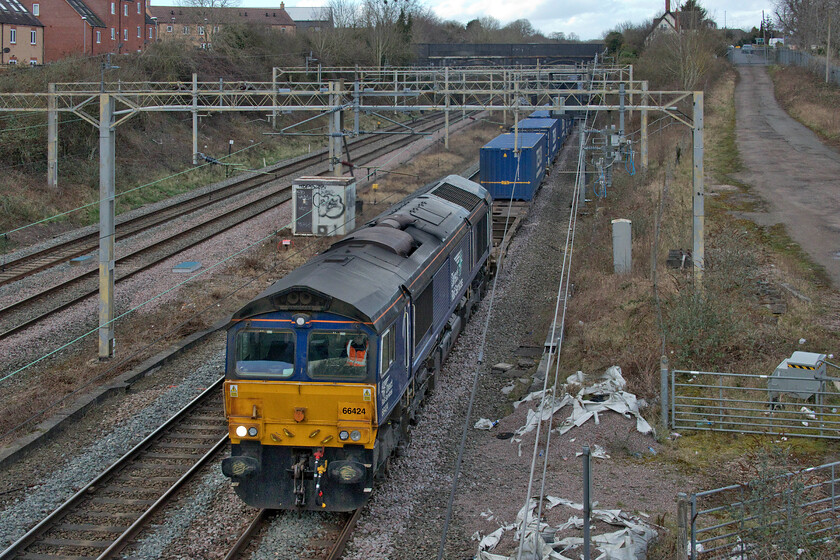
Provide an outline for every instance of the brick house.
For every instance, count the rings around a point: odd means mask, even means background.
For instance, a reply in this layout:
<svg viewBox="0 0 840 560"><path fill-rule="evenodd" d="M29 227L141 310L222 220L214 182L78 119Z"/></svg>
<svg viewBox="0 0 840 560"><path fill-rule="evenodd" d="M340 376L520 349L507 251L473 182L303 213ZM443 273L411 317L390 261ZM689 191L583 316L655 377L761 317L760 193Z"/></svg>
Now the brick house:
<svg viewBox="0 0 840 560"><path fill-rule="evenodd" d="M44 61L51 62L73 54L88 56L110 53L124 53L139 52L151 41L150 36L154 37L154 23L146 16L148 0L24 0L33 11L40 13L39 18L44 26L45 40Z"/></svg>
<svg viewBox="0 0 840 560"><path fill-rule="evenodd" d="M0 64L7 65L24 64L35 65L44 63L44 25L17 0L0 0Z"/></svg>
<svg viewBox="0 0 840 560"><path fill-rule="evenodd" d="M226 25L238 24L251 25L266 25L282 33L294 33L296 28L295 23L285 10L284 2L280 2L280 8L241 7L227 8L215 7L149 6L149 12L157 23L157 39L162 41L178 39L184 40L202 48L211 48L214 34L219 32Z"/></svg>

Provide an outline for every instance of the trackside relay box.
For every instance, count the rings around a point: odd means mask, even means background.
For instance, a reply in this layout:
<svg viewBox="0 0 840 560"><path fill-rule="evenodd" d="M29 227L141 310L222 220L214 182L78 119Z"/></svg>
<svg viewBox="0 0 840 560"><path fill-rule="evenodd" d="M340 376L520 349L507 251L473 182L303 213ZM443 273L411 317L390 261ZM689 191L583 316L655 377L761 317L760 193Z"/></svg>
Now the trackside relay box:
<svg viewBox="0 0 840 560"><path fill-rule="evenodd" d="M293 181L292 187L293 215L292 234L297 235L334 236L342 236L355 229L356 183L352 177L328 177L314 176L312 177L301 177Z"/></svg>

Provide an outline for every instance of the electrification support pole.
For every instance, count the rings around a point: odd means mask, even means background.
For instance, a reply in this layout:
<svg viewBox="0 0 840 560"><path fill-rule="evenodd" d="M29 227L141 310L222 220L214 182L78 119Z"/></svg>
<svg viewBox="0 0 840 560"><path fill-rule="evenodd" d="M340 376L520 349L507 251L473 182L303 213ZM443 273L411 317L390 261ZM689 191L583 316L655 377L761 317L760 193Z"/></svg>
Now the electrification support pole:
<svg viewBox="0 0 840 560"><path fill-rule="evenodd" d="M625 127L625 85L622 81L619 85L619 135L622 139L624 137Z"/></svg>
<svg viewBox="0 0 840 560"><path fill-rule="evenodd" d="M592 471L591 470L591 451L589 446L583 446L582 452L583 472L583 522L583 556L584 560L590 560L590 522L592 509L591 490Z"/></svg>
<svg viewBox="0 0 840 560"><path fill-rule="evenodd" d="M630 106L632 107L634 105L633 101L634 101L633 91L635 87L633 80L633 67L632 63L629 67L629 82L630 86L629 101ZM631 121L633 117L633 109L631 108L629 115Z"/></svg>
<svg viewBox="0 0 840 560"><path fill-rule="evenodd" d="M334 104L335 110L332 116L334 123L333 128L336 133L334 142L336 159L336 165L334 171L334 176L343 176L343 171L342 156L343 138L342 111L340 108L342 101L341 92L343 88L343 81L332 82L334 94Z"/></svg>
<svg viewBox="0 0 840 560"><path fill-rule="evenodd" d="M354 81L354 136L359 136L359 124L360 118L359 109L360 101L359 97L360 93L360 85L358 79Z"/></svg>
<svg viewBox="0 0 840 560"><path fill-rule="evenodd" d="M508 100L509 98L508 77L508 71L504 69L503 74L503 94L502 96L504 105L503 118L503 125L507 125L508 109L509 104Z"/></svg>
<svg viewBox="0 0 840 560"><path fill-rule="evenodd" d="M697 288L702 289L704 262L704 167L703 163L704 149L704 113L703 106L705 94L701 91L694 91L693 135L693 253L694 277Z"/></svg>
<svg viewBox="0 0 840 560"><path fill-rule="evenodd" d="M335 124L334 112L328 115L328 137L329 159L329 172L334 175L336 168L335 164L338 153L336 149L336 136L337 132ZM335 109L336 103L334 90L335 88L335 82L330 81L328 85L329 106L333 109Z"/></svg>
<svg viewBox="0 0 840 560"><path fill-rule="evenodd" d="M669 370L669 362L667 357L663 355L660 362L660 389L661 419L664 436L667 436L669 428L669 384L668 380Z"/></svg>
<svg viewBox="0 0 840 560"><path fill-rule="evenodd" d="M580 167L578 175L578 190L579 204L585 204L586 172L585 143L585 129L584 122L582 121L578 124L579 132L579 167Z"/></svg>
<svg viewBox="0 0 840 560"><path fill-rule="evenodd" d="M198 165L198 108L197 110L198 102L198 87L197 74L193 72L192 79L192 137L193 159L193 165Z"/></svg>
<svg viewBox="0 0 840 560"><path fill-rule="evenodd" d="M115 237L114 233L115 223L115 146L114 101L110 94L102 93L100 97L99 136L100 166L99 164L100 194L99 273L99 360L103 361L112 358L114 354L114 283Z"/></svg>
<svg viewBox="0 0 840 560"><path fill-rule="evenodd" d="M48 130L48 151L48 170L47 183L49 188L58 188L58 166L57 162L58 144L58 118L56 92L56 87L53 82L48 85Z"/></svg>
<svg viewBox="0 0 840 560"><path fill-rule="evenodd" d="M445 136L444 143L445 149L449 150L449 117L450 105L449 82L449 69L448 65L445 69Z"/></svg>
<svg viewBox="0 0 840 560"><path fill-rule="evenodd" d="M642 169L647 171L648 165L648 109L641 109L641 113L640 118L641 122L640 127L640 161ZM643 80L642 85L642 91L641 106L647 106L647 100L648 82Z"/></svg>
<svg viewBox="0 0 840 560"><path fill-rule="evenodd" d="M278 68L273 66L272 71L272 129L276 131L278 98L277 77Z"/></svg>
<svg viewBox="0 0 840 560"><path fill-rule="evenodd" d="M492 70L489 74L490 93L489 104L490 106L494 105L495 96L494 91L494 83L493 76L494 78L494 73ZM489 116L493 116L493 112L491 109L488 113Z"/></svg>

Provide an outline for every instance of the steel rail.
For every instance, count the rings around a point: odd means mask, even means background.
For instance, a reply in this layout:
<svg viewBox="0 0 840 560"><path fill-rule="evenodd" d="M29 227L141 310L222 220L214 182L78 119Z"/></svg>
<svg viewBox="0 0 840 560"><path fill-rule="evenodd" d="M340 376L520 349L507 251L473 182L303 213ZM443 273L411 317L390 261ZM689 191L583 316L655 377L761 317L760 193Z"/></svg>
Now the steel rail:
<svg viewBox="0 0 840 560"><path fill-rule="evenodd" d="M251 541L254 535L259 529L265 521L268 514L269 510L265 509L260 509L234 544L225 556L223 560L235 560L244 551L246 547Z"/></svg>
<svg viewBox="0 0 840 560"><path fill-rule="evenodd" d="M331 550L326 560L339 560L341 557L345 549L351 535L360 517L364 507L359 507L348 520L342 530L336 543Z"/></svg>
<svg viewBox="0 0 840 560"><path fill-rule="evenodd" d="M186 230L182 230L166 239L118 258L115 262L122 263L146 253L158 250L163 246L183 237L193 234L200 229L209 227L239 212L247 213L248 209L253 209L274 196L280 199L257 211L245 219L252 219L261 214L267 212L291 199L291 187L287 186L267 194L256 200L234 209ZM98 277L98 270L94 269L73 278L47 288L26 298L11 304L0 310L0 316L7 316L11 312L15 311L89 278ZM66 309L85 299L98 294L98 287L74 297L68 301L51 308L1 332L0 341L37 324L53 314ZM203 242L240 224L242 220L234 220L225 227L213 229L211 233L150 262L126 273L117 278L116 282L123 281L158 264L162 261ZM376 147L360 157L369 161L412 142L409 138L402 138L394 143ZM439 124L435 122L428 122L427 125L434 129Z"/></svg>
<svg viewBox="0 0 840 560"><path fill-rule="evenodd" d="M86 498L90 496L97 487L106 482L121 471L153 444L170 429L186 418L188 414L202 404L205 400L218 393L224 381L224 377L220 377L215 382L176 413L97 476L6 549L0 553L0 560L6 560L16 557L26 548L35 542L55 524L67 515Z"/></svg>
<svg viewBox="0 0 840 560"><path fill-rule="evenodd" d="M259 175L251 175L207 193L197 193L183 200L169 204L157 210L126 219L116 224L116 240L123 239L203 208L230 198L250 189L257 188L271 181L285 178L307 168L318 164L328 150L322 149L307 155L282 162L259 171ZM71 259L98 250L99 232L95 231L90 233L2 263L0 267L0 286L13 282ZM377 141L376 137L365 137L348 142L349 147L356 148L362 147ZM431 115L417 120L413 125L422 125L442 119L441 115ZM393 126L383 131L387 134L390 129L396 130L400 127ZM46 263L38 264L37 260L47 259ZM23 269L15 273L14 268ZM273 175L270 179L267 175Z"/></svg>

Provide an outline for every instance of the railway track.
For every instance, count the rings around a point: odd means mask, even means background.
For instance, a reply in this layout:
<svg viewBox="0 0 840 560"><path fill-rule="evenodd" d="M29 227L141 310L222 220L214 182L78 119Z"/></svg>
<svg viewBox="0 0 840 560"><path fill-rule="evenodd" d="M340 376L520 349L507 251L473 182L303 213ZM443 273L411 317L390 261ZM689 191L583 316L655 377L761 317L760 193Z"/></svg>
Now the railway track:
<svg viewBox="0 0 840 560"><path fill-rule="evenodd" d="M319 150L314 153L277 164L261 170L260 174L246 177L208 193L196 194L186 199L172 203L156 211L118 220L116 227L116 240L124 239L222 201L259 187L277 179L292 178L302 171L313 166L322 167L317 173L325 171L327 166L323 161L326 150ZM62 242L35 252L0 262L0 286L17 281L35 273L98 250L99 244L99 232L95 231L88 234ZM382 142L381 137L370 136L348 141L348 148L355 149ZM430 123L441 121L440 115L431 115L416 120L412 124L416 130ZM395 130L404 128L393 126L385 130Z"/></svg>
<svg viewBox="0 0 840 560"><path fill-rule="evenodd" d="M195 478L209 462L228 447L228 428L223 412L221 387L225 378L220 378L147 437L72 496L0 554L0 560L103 560L120 557L150 523L155 514L170 504L184 485ZM269 510L259 510L227 555L225 559L243 558L247 550L254 548L254 539L271 518ZM360 509L345 517L327 559L339 560L361 513Z"/></svg>
<svg viewBox="0 0 840 560"><path fill-rule="evenodd" d="M207 462L228 446L227 425L222 410L222 377L209 388L64 503L17 541L0 554L0 560L16 559L27 560L64 560L103 559L116 557L148 523L154 514L177 494L177 490L194 477Z"/></svg>
<svg viewBox="0 0 840 560"><path fill-rule="evenodd" d="M214 193L212 202L207 200L208 195L199 195L198 200L187 204L192 212L232 198L247 191L277 180L282 185L267 188L255 199L238 205L189 229L179 231L163 240L119 257L115 262L115 281L120 282L148 269L171 257L231 228L285 203L291 198L291 182L301 168L296 168L281 177L262 177L262 183L257 184L250 178L245 180L247 187L238 186L234 189L221 194ZM98 269L92 269L68 280L47 287L0 309L0 341L43 321L53 314L68 308L98 293ZM411 136L392 142L367 142L361 152L354 155L358 163L366 163L414 141ZM132 231L136 234L186 214L167 209L165 219L147 219L132 226ZM90 249L73 249L65 246L52 255L61 260L52 263L65 262L71 252L89 253ZM438 129L440 119L428 119L414 127L419 132L426 132ZM49 266L41 265L40 271ZM35 273L34 269L27 274Z"/></svg>

